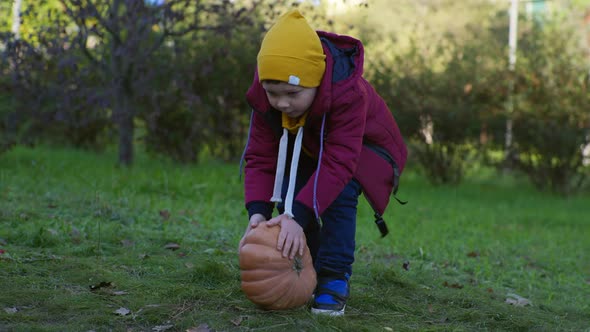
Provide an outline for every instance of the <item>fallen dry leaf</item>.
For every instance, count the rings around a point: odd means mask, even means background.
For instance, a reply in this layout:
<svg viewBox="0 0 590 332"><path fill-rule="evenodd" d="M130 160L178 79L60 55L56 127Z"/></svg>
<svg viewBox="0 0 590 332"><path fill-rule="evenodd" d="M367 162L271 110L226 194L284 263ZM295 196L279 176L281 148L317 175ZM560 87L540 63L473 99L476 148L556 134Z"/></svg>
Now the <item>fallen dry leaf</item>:
<svg viewBox="0 0 590 332"><path fill-rule="evenodd" d="M115 313L119 315L124 316L125 316L131 313L132 312L128 309L123 307L118 308L120 309L115 310L114 314Z"/></svg>
<svg viewBox="0 0 590 332"><path fill-rule="evenodd" d="M114 291L113 290L112 295L119 296L126 295L129 293L125 291Z"/></svg>
<svg viewBox="0 0 590 332"><path fill-rule="evenodd" d="M473 87L472 84L468 83L464 86L464 94L469 94L472 90Z"/></svg>
<svg viewBox="0 0 590 332"><path fill-rule="evenodd" d="M194 266L194 264L190 262L186 262L185 264L185 268L186 267L190 269L192 269Z"/></svg>
<svg viewBox="0 0 590 332"><path fill-rule="evenodd" d="M231 320L231 323L236 326L240 326L244 319L244 316L241 316L237 317Z"/></svg>
<svg viewBox="0 0 590 332"><path fill-rule="evenodd" d="M187 329L186 332L211 332L214 330L211 330L207 324L200 324L199 326Z"/></svg>
<svg viewBox="0 0 590 332"><path fill-rule="evenodd" d="M505 302L511 305L523 307L528 305L532 305L531 301L525 298L513 293L508 293Z"/></svg>
<svg viewBox="0 0 590 332"><path fill-rule="evenodd" d="M449 318L447 317L442 317L433 321L426 321L427 323L432 324L445 324L449 322Z"/></svg>
<svg viewBox="0 0 590 332"><path fill-rule="evenodd" d="M69 235L73 243L78 244L81 242L81 233L79 229L73 226L72 227L72 228Z"/></svg>
<svg viewBox="0 0 590 332"><path fill-rule="evenodd" d="M106 282L104 281L98 284L94 285L91 285L90 288L91 291L95 291L98 290L102 288L107 288L114 287L114 283L110 282Z"/></svg>
<svg viewBox="0 0 590 332"><path fill-rule="evenodd" d="M13 314L19 311L18 310L16 307L11 307L9 308L4 308L4 311L9 314Z"/></svg>
<svg viewBox="0 0 590 332"><path fill-rule="evenodd" d="M402 266L404 270L409 271L410 262L409 261L405 261Z"/></svg>
<svg viewBox="0 0 590 332"><path fill-rule="evenodd" d="M180 248L180 245L176 243L169 243L164 246L165 249L174 250L176 250Z"/></svg>
<svg viewBox="0 0 590 332"><path fill-rule="evenodd" d="M452 284L447 282L446 280L443 284L444 287L459 289L462 289L464 286L460 284L456 283L452 283Z"/></svg>
<svg viewBox="0 0 590 332"><path fill-rule="evenodd" d="M170 217L171 215L169 211L167 210L163 210L159 211L159 214L161 218L165 221L167 221Z"/></svg>
<svg viewBox="0 0 590 332"><path fill-rule="evenodd" d="M473 252L470 252L466 255L469 257L474 258L479 256L479 253L475 251L471 251Z"/></svg>

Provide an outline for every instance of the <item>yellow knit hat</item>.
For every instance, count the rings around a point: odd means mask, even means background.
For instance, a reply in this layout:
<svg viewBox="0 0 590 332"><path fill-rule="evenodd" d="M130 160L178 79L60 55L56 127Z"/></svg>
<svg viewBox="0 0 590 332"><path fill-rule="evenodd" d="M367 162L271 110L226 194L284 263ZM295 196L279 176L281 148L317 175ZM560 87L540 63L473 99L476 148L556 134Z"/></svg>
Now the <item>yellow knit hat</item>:
<svg viewBox="0 0 590 332"><path fill-rule="evenodd" d="M325 70L325 55L318 35L309 25L307 21L298 10L293 10L280 17L267 33L263 40L257 57L259 80L275 80L309 88L319 86Z"/></svg>

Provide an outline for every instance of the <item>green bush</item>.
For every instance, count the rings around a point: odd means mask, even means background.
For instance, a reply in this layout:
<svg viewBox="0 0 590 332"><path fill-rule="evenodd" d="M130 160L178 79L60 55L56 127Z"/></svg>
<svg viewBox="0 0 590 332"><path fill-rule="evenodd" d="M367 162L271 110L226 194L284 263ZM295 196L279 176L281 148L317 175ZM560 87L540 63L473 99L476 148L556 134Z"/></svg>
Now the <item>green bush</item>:
<svg viewBox="0 0 590 332"><path fill-rule="evenodd" d="M527 174L531 180L538 188L550 190L562 194L568 194L576 191L583 185L588 176L589 166L584 166L581 148L590 142L590 95L588 75L590 63L583 51L576 42L577 38L563 38L564 35L576 35L566 22L560 20L550 21L543 21L543 26L535 26L522 37L521 45L522 55L517 68L514 114L514 140L517 153L516 167Z"/></svg>
<svg viewBox="0 0 590 332"><path fill-rule="evenodd" d="M12 127L11 122L13 112L12 107L13 101L11 95L2 93L4 94L0 94L0 155L5 152L9 150L16 144L16 140L14 131ZM8 85L0 82L0 89L6 91L10 91Z"/></svg>
<svg viewBox="0 0 590 332"><path fill-rule="evenodd" d="M102 148L106 142L106 130L109 125L108 115L99 95L101 91L96 87L104 85L104 80L97 77L96 72L91 71L85 59L73 49L69 48L67 44L58 42L60 30L49 26L38 31L35 39L40 41L34 43L24 39L18 40L8 38L3 51L4 69L10 79L6 84L13 100L11 114L3 114L4 122L11 120L11 126L15 141L21 143L34 143L40 141L89 148Z"/></svg>
<svg viewBox="0 0 590 332"><path fill-rule="evenodd" d="M227 160L236 160L242 151L250 113L245 100L245 93L252 80L256 61L256 54L261 35L263 21L259 18L243 21L232 21L233 11L238 9L229 7L226 12L219 12L218 23L222 25L234 22L231 30L224 33L213 31L199 31L175 42L175 49L163 49L154 60L154 89L141 98L140 104L145 114L141 114L146 126L146 133L144 140L148 151L163 154L177 161L184 162L197 162L200 152L205 151L212 157Z"/></svg>
<svg viewBox="0 0 590 332"><path fill-rule="evenodd" d="M456 184L461 181L467 168L478 156L474 152L489 141L481 138L496 125L495 114L500 113L503 84L499 77L505 73L497 68L503 63L496 60L497 53L483 46L485 42L474 39L464 44L456 42L451 36L433 48L427 53L415 44L409 51L396 57L393 64L381 63L375 71L372 80L391 108L405 137L410 141L411 154L415 157L431 182L437 184Z"/></svg>

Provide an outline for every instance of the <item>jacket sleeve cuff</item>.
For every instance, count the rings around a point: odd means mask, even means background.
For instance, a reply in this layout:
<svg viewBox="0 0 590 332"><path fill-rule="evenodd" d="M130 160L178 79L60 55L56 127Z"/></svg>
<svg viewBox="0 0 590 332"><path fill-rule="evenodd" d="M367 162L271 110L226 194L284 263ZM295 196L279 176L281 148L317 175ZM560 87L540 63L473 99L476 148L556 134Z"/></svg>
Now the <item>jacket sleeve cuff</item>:
<svg viewBox="0 0 590 332"><path fill-rule="evenodd" d="M308 225L310 221L315 221L315 214L313 210L312 210L302 203L298 201L293 201L293 212L295 221L305 230Z"/></svg>
<svg viewBox="0 0 590 332"><path fill-rule="evenodd" d="M265 218L267 220L271 219L272 215L272 211L275 204L261 201L254 201L247 204L246 205L246 210L247 208L249 218L250 218L255 214L262 214Z"/></svg>

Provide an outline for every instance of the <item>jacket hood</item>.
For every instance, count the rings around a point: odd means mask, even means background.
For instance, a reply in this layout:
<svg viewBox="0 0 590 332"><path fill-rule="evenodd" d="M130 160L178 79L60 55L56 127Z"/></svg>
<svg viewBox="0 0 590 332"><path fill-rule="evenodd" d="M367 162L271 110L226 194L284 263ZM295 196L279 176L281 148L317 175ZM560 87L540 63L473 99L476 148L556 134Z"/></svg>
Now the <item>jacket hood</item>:
<svg viewBox="0 0 590 332"><path fill-rule="evenodd" d="M322 42L323 50L326 56L326 68L315 98L310 108L310 116L320 116L329 111L332 103L333 96L339 96L338 91L344 91L350 86L354 85L357 79L362 79L364 59L364 49L362 44L359 40L352 37L321 31L316 31ZM246 94L247 103L255 110L264 113L272 109L267 97L264 89L259 81L258 70L255 70L253 81Z"/></svg>

